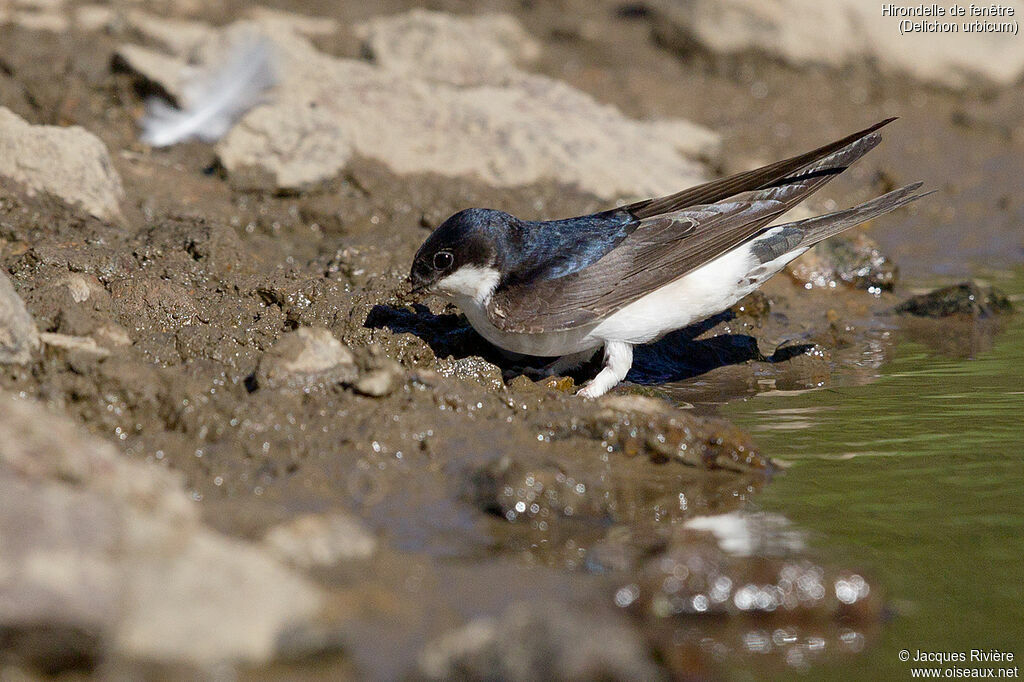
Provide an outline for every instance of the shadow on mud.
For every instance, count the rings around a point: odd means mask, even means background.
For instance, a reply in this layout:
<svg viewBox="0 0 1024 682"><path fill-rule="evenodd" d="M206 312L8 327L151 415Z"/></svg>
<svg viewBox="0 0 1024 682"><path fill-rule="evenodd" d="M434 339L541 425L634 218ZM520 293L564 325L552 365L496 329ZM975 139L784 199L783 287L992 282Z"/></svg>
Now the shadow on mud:
<svg viewBox="0 0 1024 682"><path fill-rule="evenodd" d="M641 385L654 385L691 379L721 367L754 361L780 363L813 349L813 344L792 345L779 348L770 357L761 354L754 336L742 334L722 334L704 339L696 338L722 323L734 320L734 313L726 311L701 322L671 333L656 342L639 346L634 350L634 362L626 380ZM364 323L367 328L386 328L395 333L412 333L424 341L438 358L479 356L501 368L507 377L522 373L522 368L541 368L552 359L506 354L488 343L458 314L434 314L424 304L413 304L411 309L382 305L373 306ZM570 374L578 383L591 377L597 370L600 359L599 352L592 361Z"/></svg>

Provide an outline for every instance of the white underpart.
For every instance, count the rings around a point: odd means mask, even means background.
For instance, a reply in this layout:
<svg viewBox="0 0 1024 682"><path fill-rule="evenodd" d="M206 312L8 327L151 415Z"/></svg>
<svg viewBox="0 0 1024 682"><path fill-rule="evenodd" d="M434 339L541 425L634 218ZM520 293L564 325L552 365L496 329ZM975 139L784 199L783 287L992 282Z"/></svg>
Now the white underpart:
<svg viewBox="0 0 1024 682"><path fill-rule="evenodd" d="M605 346L605 368L578 393L590 399L604 394L624 378L631 366L633 345L654 341L669 333L721 312L755 290L792 260L805 252L806 248L795 249L767 263L760 263L750 250L753 244L776 233L777 228L767 232L758 239L740 246L682 277L653 291L596 324L566 331L537 334L517 334L501 331L490 323L486 308L500 277L496 269L466 266L438 282L436 288L452 295L477 332L493 344L503 349L528 355L557 357L583 353Z"/></svg>

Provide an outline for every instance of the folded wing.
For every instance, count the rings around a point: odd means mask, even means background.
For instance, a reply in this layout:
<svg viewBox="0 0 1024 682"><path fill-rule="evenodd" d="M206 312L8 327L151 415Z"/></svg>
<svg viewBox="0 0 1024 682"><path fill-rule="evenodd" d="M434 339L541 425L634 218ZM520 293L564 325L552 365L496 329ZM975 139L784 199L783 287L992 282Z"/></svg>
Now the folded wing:
<svg viewBox="0 0 1024 682"><path fill-rule="evenodd" d="M488 306L489 319L498 328L509 333L542 333L568 330L595 323L654 290L677 279L747 241L767 225L828 182L877 145L881 138L875 131L894 119L888 119L860 132L813 151L765 167L701 185L667 197L642 201L625 207L638 224L616 247L588 267L559 278L498 287Z"/></svg>

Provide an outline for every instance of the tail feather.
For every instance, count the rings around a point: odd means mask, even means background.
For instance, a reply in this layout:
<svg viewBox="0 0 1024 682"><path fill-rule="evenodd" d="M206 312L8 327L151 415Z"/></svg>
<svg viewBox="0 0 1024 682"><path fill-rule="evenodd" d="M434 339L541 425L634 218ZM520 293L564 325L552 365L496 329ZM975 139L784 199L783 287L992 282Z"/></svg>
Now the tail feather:
<svg viewBox="0 0 1024 682"><path fill-rule="evenodd" d="M889 212L932 193L914 194L923 184L919 182L898 189L859 205L840 211L774 226L764 231L750 243L750 250L760 263L768 263L788 254L787 260L794 258L816 244L864 222Z"/></svg>
<svg viewBox="0 0 1024 682"><path fill-rule="evenodd" d="M800 247L809 247L857 225L892 211L935 192L934 190L920 194L913 194L924 183L918 182L903 187L851 208L786 224L801 230L803 237L800 243Z"/></svg>

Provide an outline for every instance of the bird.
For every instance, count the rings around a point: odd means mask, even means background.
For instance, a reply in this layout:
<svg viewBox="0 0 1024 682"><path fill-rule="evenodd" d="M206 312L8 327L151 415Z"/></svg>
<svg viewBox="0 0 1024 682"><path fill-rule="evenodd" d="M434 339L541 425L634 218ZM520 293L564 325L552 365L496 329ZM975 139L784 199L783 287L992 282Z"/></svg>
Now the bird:
<svg viewBox="0 0 1024 682"><path fill-rule="evenodd" d="M495 209L471 208L457 212L432 231L416 253L408 277L412 292L440 293L452 298L475 330L491 344L514 354L552 358L544 372L556 376L579 366L603 349L603 366L576 394L583 398L598 398L624 380L632 364L634 346L647 343L728 309L817 243L929 194L916 193L923 183L910 184L851 208L782 224L771 224L880 143L879 129L894 121L892 117L815 150L758 168L701 184L667 196L643 200L597 213L566 219L531 222Z"/></svg>

